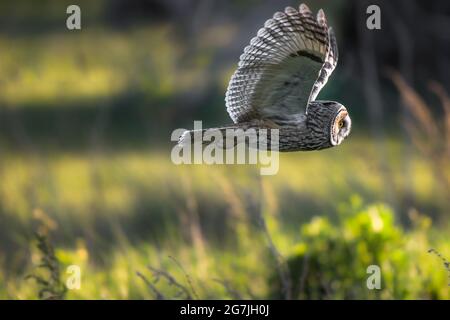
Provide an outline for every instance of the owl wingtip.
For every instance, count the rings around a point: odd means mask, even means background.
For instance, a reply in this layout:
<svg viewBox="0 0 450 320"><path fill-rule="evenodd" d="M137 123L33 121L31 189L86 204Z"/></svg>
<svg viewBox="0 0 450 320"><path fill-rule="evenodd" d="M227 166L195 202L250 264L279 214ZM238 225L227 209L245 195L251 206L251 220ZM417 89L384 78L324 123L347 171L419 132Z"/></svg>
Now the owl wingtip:
<svg viewBox="0 0 450 320"><path fill-rule="evenodd" d="M287 15L283 12L277 12L273 15L273 19L279 19L284 17Z"/></svg>
<svg viewBox="0 0 450 320"><path fill-rule="evenodd" d="M297 13L297 10L294 8L290 6L287 6L284 11L285 11L286 14L293 14Z"/></svg>
<svg viewBox="0 0 450 320"><path fill-rule="evenodd" d="M303 3L301 3L299 9L300 13L311 13L311 11L307 5Z"/></svg>
<svg viewBox="0 0 450 320"><path fill-rule="evenodd" d="M275 22L274 18L270 18L272 19L269 19L265 22L264 27L267 28L268 28L274 24L275 24Z"/></svg>
<svg viewBox="0 0 450 320"><path fill-rule="evenodd" d="M327 22L325 14L323 10L324 9L320 9L317 14L317 22L322 26L326 26L327 24Z"/></svg>

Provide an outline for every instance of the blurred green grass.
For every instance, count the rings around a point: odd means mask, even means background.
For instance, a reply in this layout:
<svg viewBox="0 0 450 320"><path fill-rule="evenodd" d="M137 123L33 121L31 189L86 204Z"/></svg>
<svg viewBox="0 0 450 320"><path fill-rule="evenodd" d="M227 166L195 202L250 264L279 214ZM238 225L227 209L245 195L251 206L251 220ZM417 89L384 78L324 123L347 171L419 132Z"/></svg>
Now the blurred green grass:
<svg viewBox="0 0 450 320"><path fill-rule="evenodd" d="M226 43L235 30L224 27L216 38L206 33L199 43L210 43L208 50L198 49L202 54L188 52L173 36L170 26L132 28L126 32L97 29L82 33L0 36L0 154L0 298L37 298L37 285L24 277L35 270L40 255L33 247L33 231L47 229L62 267L75 264L82 268L82 290L69 290L67 299L155 298L136 271L152 278L148 265L166 270L184 283L184 274L169 256L175 257L191 277L201 298L233 298L228 290L214 279L224 281L244 298L275 296L272 281L277 266L257 217L262 213L274 243L282 255L290 259L305 252L326 255L350 272L335 273L352 278L350 267L370 263L371 254L351 256L342 261L341 251L333 252L305 236L315 228L327 238L345 242L346 236L338 233L352 228L333 229L327 225L349 222L360 226L341 212L367 220L375 209L386 219L387 229L380 232L402 232L405 243L394 237L391 246L382 247L387 278L396 274L403 279L407 293L397 294L391 287L378 296L369 294L366 298L420 297L449 299L444 269L426 250L433 246L445 256L450 257L448 190L442 190L433 175L433 162L414 152L395 135L384 142L385 150L381 150L373 138L357 126L351 136L339 148L309 153L281 154L280 171L276 176L260 177L255 166L174 166L170 160L169 132L178 126L189 125L189 119L205 116L213 122L225 116L223 93L234 65L223 65L212 80L208 67L215 50ZM211 97L194 109L185 110L183 96L197 91L210 82L214 83ZM385 202L391 208L364 206L356 210L351 205L357 199L366 204ZM365 286L359 269L350 286ZM174 289L162 282L157 285L169 298ZM424 228L415 226L416 210L428 225ZM334 297L343 297L348 287L342 286ZM405 153L411 170L405 177ZM398 252L403 252L398 264L390 263L390 259L397 259ZM366 238L362 237L356 247L364 247Z"/></svg>
<svg viewBox="0 0 450 320"><path fill-rule="evenodd" d="M166 153L123 153L90 157L72 154L53 155L46 158L36 159L10 155L3 159L0 188L2 222L2 282L7 285L0 290L0 296L4 298L35 298L37 292L31 282L23 280L23 275L31 271L36 259L29 247L32 242L32 231L46 226L49 230L59 258L63 265L77 264L83 269L82 290L69 291L68 298L152 298L152 293L136 275L136 271L145 272L147 265L157 266L184 277L167 256L176 257L195 280L203 297L227 297L227 292L213 279L226 279L246 297L248 289L256 296L263 297L268 295L268 280L276 265L268 253L267 244L255 218L255 203L260 207L268 222L269 231L282 254L287 255L303 237L299 233L300 226L315 217L320 216L339 222L339 211L351 211L344 208L354 194L369 203L384 197L386 191L378 169L371 163L374 156L364 142L353 139L339 149L312 153L281 155L279 175L259 178L256 166L174 166ZM444 255L449 256L448 225L444 215L440 216L439 191L434 188L429 165L418 157L413 163L416 168L412 177L412 189L416 203L436 215L434 225L424 231L407 233L415 246L399 243L392 249L405 252L408 258L418 256L417 264L439 269L439 261L426 254L427 246L438 248ZM392 161L393 187L396 199L401 199L405 181L400 177L401 168ZM393 216L396 225L412 219L400 216L404 208L399 209ZM433 282L442 281L442 288L446 288L444 268ZM439 298L448 298L446 290L440 288ZM341 261L341 269L355 262ZM390 255L388 251L383 253L388 262ZM331 254L328 249L323 249L323 255ZM396 296L386 293L385 298ZM434 276L432 272L422 277ZM407 279L411 275L401 275Z"/></svg>

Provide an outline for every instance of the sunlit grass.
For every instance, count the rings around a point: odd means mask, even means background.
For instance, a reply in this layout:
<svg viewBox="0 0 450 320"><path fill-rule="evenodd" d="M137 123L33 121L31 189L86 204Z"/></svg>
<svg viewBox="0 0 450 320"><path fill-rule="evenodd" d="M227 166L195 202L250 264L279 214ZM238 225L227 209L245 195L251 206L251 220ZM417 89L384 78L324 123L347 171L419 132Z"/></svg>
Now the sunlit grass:
<svg viewBox="0 0 450 320"><path fill-rule="evenodd" d="M178 193L183 194L189 187L197 196L220 197L228 182L234 188L257 187L258 179L264 180L274 194L273 199L278 199L285 191L289 190L300 195L307 195L324 203L332 204L336 199L345 200L355 187L359 188L359 193L371 194L375 198L382 198L385 192L386 182L380 170L374 167L370 159L375 156L368 151L364 154L353 152L359 149L364 142L357 141L347 146L343 145L340 150L335 150L298 154L282 154L280 158L280 169L278 175L259 178L259 168L255 166L210 166L206 165L176 166L170 160L169 154L149 152L94 155L63 153L25 159L21 154L6 156L3 160L3 167L0 188L3 208L7 211L27 215L35 208L28 206L32 196L35 207L51 208L58 216L68 211L78 215L90 215L89 208L93 203L101 201L104 210L124 214L131 212L135 199L134 189L138 189L155 198L168 199ZM401 164L396 165L392 162L389 172L390 178L399 194L397 198L402 196L401 192L409 181L413 182L410 187L420 203L433 202L436 196L430 166L423 160L418 157L410 160L414 168L412 175L405 181ZM236 178L228 181L231 172ZM257 191L249 189L250 193Z"/></svg>
<svg viewBox="0 0 450 320"><path fill-rule="evenodd" d="M445 256L450 254L449 242L433 239L437 233L428 222L423 224L425 216L413 218L418 227L411 232L403 232L393 220L390 209L380 205L361 208L357 215L347 212L342 228L331 224L326 217L315 217L306 225L302 225L300 242L280 231L273 231L274 240L283 256L293 258L307 254L323 262L322 276L330 285L335 293L334 298L340 298L360 292L361 297L390 299L395 297L412 298L433 298L448 299L447 273L441 262L427 252L432 246ZM127 244L118 244L115 251L106 257L100 266L91 256L100 254L90 250L80 238L71 249L58 249L56 253L63 270L69 265L79 265L82 271L82 285L80 290L68 290L67 299L107 299L154 298L153 293L135 273L140 272L153 281L152 273L146 266L156 267L169 273L187 287L186 273L197 296L201 298L234 298L219 282L224 282L243 298L278 296L280 291L273 292L273 283L277 278L274 260L268 252L266 241L261 234L253 233L251 238L232 248L219 249L208 246L203 257L195 246L173 242L159 247L149 244L134 246ZM0 296L24 299L36 297L37 288L34 284L19 277L11 276L6 279L7 286L0 291ZM371 291L366 289L367 265L378 263L382 269L383 290ZM162 280L154 284L168 299L175 296L175 289ZM292 270L293 282L303 269L293 266ZM348 252L339 248L343 244L356 247L356 251ZM337 246L332 252L326 240ZM381 240L380 248L375 249ZM68 279L65 273L63 280Z"/></svg>
<svg viewBox="0 0 450 320"><path fill-rule="evenodd" d="M3 158L0 187L3 220L18 219L21 226L31 234L40 225L46 225L56 237L57 255L64 266L75 264L82 267L84 274L83 289L69 291L68 298L152 298L152 293L135 273L138 271L152 277L147 265L162 268L176 274L182 282L183 274L168 256L176 257L197 283L199 294L205 297L230 297L217 279L230 281L248 299L250 293L261 297L269 294L267 280L274 268L274 264L260 264L262 258L272 261L263 234L258 229L258 223L248 216L253 210L249 204L261 201L261 209L274 242L282 255L289 255L299 239L300 223L308 221L312 217L336 217L349 210L344 204L371 201L385 201L385 181L379 168L373 166L374 151L366 147L366 152L359 152L367 142L354 139L340 150L280 155L280 172L276 176L260 177L258 166L176 166L170 161L169 152L122 152L115 154L51 153L25 159L21 154L10 154ZM402 175L401 161L392 161L389 168L395 191L394 199L400 199L404 196L402 192L409 180L415 182L410 186L418 205L439 210L435 200L439 195L434 188L429 164L418 156L411 160L415 169L406 182ZM448 241L439 236L448 227L435 225L430 231L412 234L402 250L415 252L429 266L433 258L426 253L431 242L448 256ZM1 297L34 298L36 294L33 284L12 273L5 281L9 284L0 293ZM3 228L3 236L16 245L28 247L22 237L17 238L14 230ZM311 233L323 228L314 220L308 227ZM26 250L13 254L27 260ZM377 215L368 210L368 219L375 219ZM417 275L407 274L404 281ZM351 201L349 195L361 195ZM385 298L393 297L391 292L385 294ZM389 259L396 259L394 251ZM383 229L382 222L375 225Z"/></svg>
<svg viewBox="0 0 450 320"><path fill-rule="evenodd" d="M189 75L191 71L179 72L173 68L179 68L176 62L180 55L180 51L171 35L170 29L166 27L158 28L139 28L129 33L112 32L94 28L82 33L73 33L53 34L37 37L12 38L4 36L0 38L0 67L2 71L0 78L2 85L0 89L1 101L9 107L25 104L51 103L83 100L84 99L109 97L120 94L126 90L141 90L154 97L171 95L177 90L183 89L200 75Z"/></svg>
<svg viewBox="0 0 450 320"><path fill-rule="evenodd" d="M8 127L1 138L0 183L0 298L37 298L38 286L25 278L39 262L39 254L33 247L33 231L48 230L64 273L65 267L74 264L82 268L82 288L68 291L68 299L100 299L155 298L136 271L153 280L150 266L167 271L186 286L186 276L174 258L192 279L195 291L201 298L233 298L232 289L244 298L273 296L271 280L276 272L276 260L269 248L267 236L262 229L259 215L263 216L268 232L281 255L287 258L312 252L340 263L330 266L330 275L348 275L341 288L363 274L374 253L363 237L379 233L391 236L393 242L380 252L387 288L379 295L369 293L368 298L416 297L429 298L428 290L442 299L449 299L445 270L427 251L431 245L449 258L448 191L440 188L433 173L433 162L417 152L405 151L408 146L394 137L383 142L384 150L371 137L356 131L338 148L317 152L280 154L280 171L274 176L260 176L258 166L207 165L177 166L170 161L170 150L153 148L116 148L115 141L102 141L90 149L48 148L32 135L41 127L24 126L18 132L29 136L33 148L16 148L15 140L8 144ZM167 26L141 26L122 31L89 27L81 33L50 33L37 36L0 36L0 107L14 119L12 109L25 113L34 107L52 109L41 114L53 116L68 106L75 107L76 112L106 100L111 104L118 95L141 92L139 104L146 106L148 100L180 99L178 94L191 93L211 81L210 66L215 48L226 45L237 30L225 25L212 27L198 35L197 52L189 52L175 36L174 29ZM345 261L345 251L335 255L322 239L345 243L359 240L353 248L356 255ZM213 81L224 91L234 66L223 65ZM163 109L168 123L182 107L154 104L147 108ZM161 281L157 286L169 298L175 293L172 287ZM148 111L150 126L159 125L158 115ZM80 117L91 131L96 119ZM394 291L400 281L404 295ZM111 122L112 132L122 123ZM29 121L34 122L36 114L29 113ZM341 298L347 292L338 292L335 297ZM65 136L57 137L65 144ZM54 120L45 119L47 126Z"/></svg>

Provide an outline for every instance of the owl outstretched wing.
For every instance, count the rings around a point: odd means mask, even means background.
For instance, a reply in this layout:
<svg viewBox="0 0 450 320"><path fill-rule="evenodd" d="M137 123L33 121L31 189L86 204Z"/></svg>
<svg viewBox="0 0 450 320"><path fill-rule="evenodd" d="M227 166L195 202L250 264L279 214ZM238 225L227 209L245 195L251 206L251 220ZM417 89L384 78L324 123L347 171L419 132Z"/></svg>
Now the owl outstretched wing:
<svg viewBox="0 0 450 320"><path fill-rule="evenodd" d="M284 12L276 12L272 19L267 20L265 24L244 50L237 69L230 80L225 99L228 113L235 123L243 122L255 119L270 119L274 121L291 118L293 114L306 113L308 102L314 100L336 66L338 54L336 40L332 29L328 27L324 13L320 9L315 20L307 5L302 4L298 11L291 7L287 7Z"/></svg>

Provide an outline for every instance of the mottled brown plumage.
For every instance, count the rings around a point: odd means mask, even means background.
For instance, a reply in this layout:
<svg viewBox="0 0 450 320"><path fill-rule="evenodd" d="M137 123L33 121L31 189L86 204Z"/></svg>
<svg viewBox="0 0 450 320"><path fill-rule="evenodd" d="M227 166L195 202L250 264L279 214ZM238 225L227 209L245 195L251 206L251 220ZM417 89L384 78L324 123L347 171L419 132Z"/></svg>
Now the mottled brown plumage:
<svg viewBox="0 0 450 320"><path fill-rule="evenodd" d="M250 42L242 54L237 68L230 81L225 98L227 110L234 124L220 129L225 134L225 128L257 129L279 129L279 143L275 146L281 151L296 151L317 150L339 145L350 133L351 121L346 108L338 102L315 100L336 66L338 58L337 44L332 28L328 27L324 12L320 9L315 19L308 6L301 4L298 10L288 6L284 12L276 12L272 19L267 20L264 26ZM183 143L193 131L187 131L179 141Z"/></svg>

